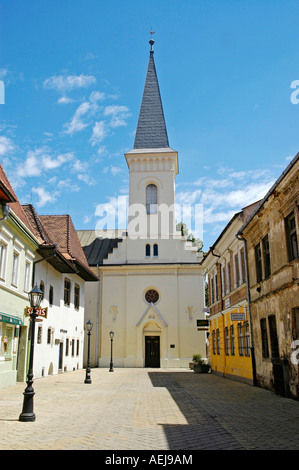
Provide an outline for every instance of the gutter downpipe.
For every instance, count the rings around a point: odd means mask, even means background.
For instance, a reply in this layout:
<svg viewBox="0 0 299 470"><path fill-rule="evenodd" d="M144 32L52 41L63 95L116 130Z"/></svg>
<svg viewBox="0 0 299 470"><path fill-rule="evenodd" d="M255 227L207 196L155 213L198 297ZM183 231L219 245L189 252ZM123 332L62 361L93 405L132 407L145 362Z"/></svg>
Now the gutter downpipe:
<svg viewBox="0 0 299 470"><path fill-rule="evenodd" d="M32 288L34 288L35 276L35 268L36 264L40 262L45 261L56 256L57 244L54 244L53 249L54 250L53 254L49 255L48 257L39 259L40 260L33 261L33 265L32 280Z"/></svg>
<svg viewBox="0 0 299 470"><path fill-rule="evenodd" d="M214 253L214 247L213 245L210 249L212 256L219 258L222 256ZM224 324L224 314L222 313L222 309L223 305L222 294L221 297L221 318L223 319L222 323L222 327ZM224 368L223 375L225 378L226 374L226 359L225 350L224 353ZM221 287L222 281L222 277L221 279L222 274L220 269L220 277L219 282ZM217 260L216 266L218 265L218 261ZM224 336L224 329L223 331L223 338ZM224 340L225 342L225 337ZM218 293L217 294L218 296Z"/></svg>
<svg viewBox="0 0 299 470"><path fill-rule="evenodd" d="M248 313L250 325L250 340L251 346L250 344L252 362L253 376L253 385L257 387L256 369L255 354L254 350L253 329L251 310L251 299L250 294L249 277L248 264L247 247L247 243L246 239L242 237L237 232L236 237L237 239L244 242L245 265L246 286L247 290L248 308Z"/></svg>
<svg viewBox="0 0 299 470"><path fill-rule="evenodd" d="M97 313L96 322L97 326L96 331L96 367L98 367L98 353L99 335L99 314L100 296L100 279L99 264L97 264L98 283L98 287L97 304Z"/></svg>

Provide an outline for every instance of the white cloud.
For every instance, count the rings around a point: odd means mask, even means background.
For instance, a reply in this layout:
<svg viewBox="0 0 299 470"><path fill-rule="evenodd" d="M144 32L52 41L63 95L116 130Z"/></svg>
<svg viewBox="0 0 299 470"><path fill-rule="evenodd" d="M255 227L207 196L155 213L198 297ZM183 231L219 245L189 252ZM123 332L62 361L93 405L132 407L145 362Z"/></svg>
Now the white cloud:
<svg viewBox="0 0 299 470"><path fill-rule="evenodd" d="M42 207L45 205L49 203L53 203L56 201L58 193L56 192L52 192L46 191L44 187L33 187L32 190L39 198L36 204L38 207Z"/></svg>
<svg viewBox="0 0 299 470"><path fill-rule="evenodd" d="M76 159L73 164L72 168L77 172L85 172L88 168L88 162L83 162L80 160Z"/></svg>
<svg viewBox="0 0 299 470"><path fill-rule="evenodd" d="M86 115L90 109L90 103L88 102L82 102L84 103L80 104L70 122L65 124L64 127L66 128L65 133L73 135L72 134L74 133L82 130L89 125L87 124L89 123L83 122L82 117Z"/></svg>
<svg viewBox="0 0 299 470"><path fill-rule="evenodd" d="M64 95L65 96L60 97L58 100L58 104L67 104L73 102L73 99L70 98Z"/></svg>
<svg viewBox="0 0 299 470"><path fill-rule="evenodd" d="M122 168L121 167L113 166L112 166L110 170L112 175L112 176L116 176L120 174L122 172Z"/></svg>
<svg viewBox="0 0 299 470"><path fill-rule="evenodd" d="M88 175L85 173L81 173L77 175L78 179L84 182L89 186L94 186L96 183L96 181Z"/></svg>
<svg viewBox="0 0 299 470"><path fill-rule="evenodd" d="M25 159L26 160L19 165L16 172L17 176L22 178L31 177L38 177L45 171L53 170L58 168L64 164L73 160L74 154L70 152L56 156L51 156L51 150L47 147L43 147L28 151Z"/></svg>
<svg viewBox="0 0 299 470"><path fill-rule="evenodd" d="M59 167L65 163L73 159L74 158L74 154L72 152L68 152L70 153L61 154L54 158L49 155L43 155L42 158L42 165L45 170L49 170L54 169Z"/></svg>
<svg viewBox="0 0 299 470"><path fill-rule="evenodd" d="M100 100L104 100L106 96L105 93L97 91L93 91L90 95L89 99L92 103L96 102Z"/></svg>
<svg viewBox="0 0 299 470"><path fill-rule="evenodd" d="M106 125L104 121L99 121L94 123L92 135L90 141L92 145L93 146L100 142L104 139L108 132Z"/></svg>
<svg viewBox="0 0 299 470"><path fill-rule="evenodd" d="M219 234L235 213L240 211L243 208L263 198L273 184L275 180L270 170L266 169L260 169L245 171L238 171L222 167L213 172L211 177L202 177L196 180L192 183L180 185L179 190L176 195L176 202L180 205L188 205L202 204L203 208L203 222L205 229L207 233L206 225L209 227L208 231L211 235L210 226L214 231L215 225L219 228Z"/></svg>
<svg viewBox="0 0 299 470"><path fill-rule="evenodd" d="M111 116L110 126L113 128L117 128L118 127L127 125L126 120L126 119L132 115L129 113L129 109L127 106L119 105L109 105L111 106L106 106L104 110L104 115L107 116Z"/></svg>
<svg viewBox="0 0 299 470"><path fill-rule="evenodd" d="M0 136L0 156L6 155L14 150L14 145L11 139L5 136Z"/></svg>
<svg viewBox="0 0 299 470"><path fill-rule="evenodd" d="M79 74L81 75L60 75L52 76L45 80L43 83L44 88L57 90L57 91L65 93L65 92L70 91L77 88L85 88L96 82L96 78L91 75Z"/></svg>
<svg viewBox="0 0 299 470"><path fill-rule="evenodd" d="M99 109L98 101L105 99L105 94L97 91L93 91L90 95L88 101L85 101L79 105L70 121L64 125L66 130L64 132L71 135L77 132L81 131L90 125L90 117L96 113ZM86 119L83 122L83 116Z"/></svg>

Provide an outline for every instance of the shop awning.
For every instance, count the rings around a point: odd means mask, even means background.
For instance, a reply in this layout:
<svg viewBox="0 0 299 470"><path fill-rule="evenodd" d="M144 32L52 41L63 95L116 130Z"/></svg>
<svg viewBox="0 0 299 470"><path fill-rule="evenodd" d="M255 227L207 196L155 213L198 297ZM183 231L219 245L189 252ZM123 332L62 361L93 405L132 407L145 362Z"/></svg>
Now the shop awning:
<svg viewBox="0 0 299 470"><path fill-rule="evenodd" d="M10 315L0 312L0 321L12 324L21 325L23 325L23 322L21 318L14 316Z"/></svg>

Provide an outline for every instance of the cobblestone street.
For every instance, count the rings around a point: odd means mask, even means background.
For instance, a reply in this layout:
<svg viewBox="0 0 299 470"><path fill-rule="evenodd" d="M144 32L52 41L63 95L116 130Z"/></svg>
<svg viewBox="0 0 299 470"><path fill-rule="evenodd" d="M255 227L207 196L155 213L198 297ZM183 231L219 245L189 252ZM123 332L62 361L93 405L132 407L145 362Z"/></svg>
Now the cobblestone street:
<svg viewBox="0 0 299 470"><path fill-rule="evenodd" d="M84 384L85 371L81 370L38 379L34 383L34 410L37 421L26 423L17 420L22 410L24 383L0 390L1 450L157 450L176 451L209 450L299 450L299 403L295 400L283 398L269 391L208 374L196 374L188 370L138 369L116 369L112 374L105 369L92 369L91 374L92 384Z"/></svg>

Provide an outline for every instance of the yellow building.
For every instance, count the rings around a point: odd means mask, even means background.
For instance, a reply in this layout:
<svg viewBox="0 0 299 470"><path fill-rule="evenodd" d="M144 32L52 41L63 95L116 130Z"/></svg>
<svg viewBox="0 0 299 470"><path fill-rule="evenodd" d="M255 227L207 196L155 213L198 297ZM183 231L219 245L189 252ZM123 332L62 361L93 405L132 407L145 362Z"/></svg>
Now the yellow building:
<svg viewBox="0 0 299 470"><path fill-rule="evenodd" d="M254 369L251 332L251 321L248 303L245 254L243 241L236 238L236 234L244 222L256 207L256 202L235 214L203 259L201 264L206 270L209 294L209 360L212 372L225 377L253 384L254 378Z"/></svg>

